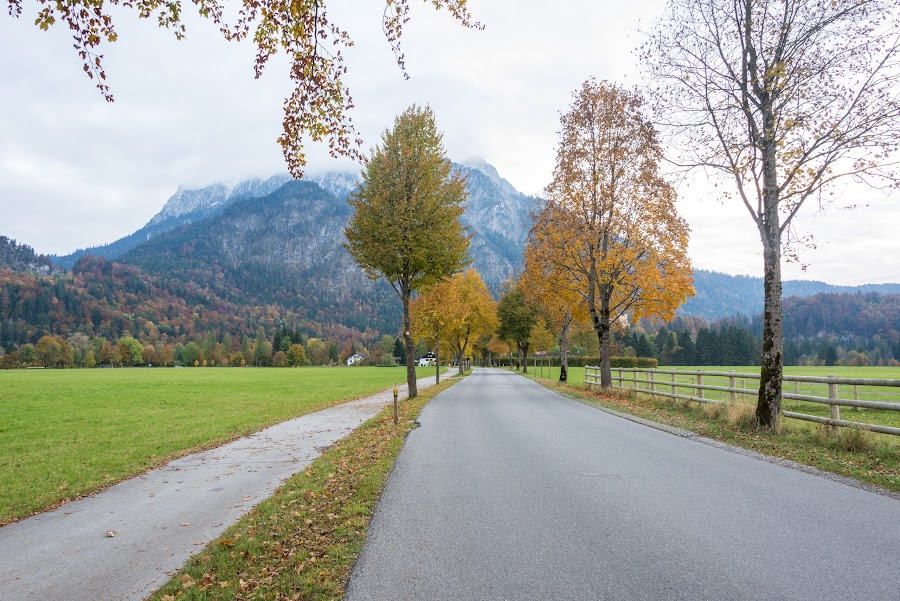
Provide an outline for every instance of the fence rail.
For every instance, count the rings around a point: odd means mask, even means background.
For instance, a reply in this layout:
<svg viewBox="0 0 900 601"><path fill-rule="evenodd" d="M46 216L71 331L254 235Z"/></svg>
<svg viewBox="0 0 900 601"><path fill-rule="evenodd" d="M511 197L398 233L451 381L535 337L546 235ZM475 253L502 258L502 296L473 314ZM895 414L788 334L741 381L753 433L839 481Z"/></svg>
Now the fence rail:
<svg viewBox="0 0 900 601"><path fill-rule="evenodd" d="M795 409L804 408L801 402L829 406L828 417L793 411L783 411L783 417L828 425L832 428L847 427L900 436L900 427L841 419L840 407L886 411L900 411L900 402L880 400L872 397L888 396L900 400L900 379L841 378L835 375L821 376L804 376L784 375L783 400L795 402ZM714 404L727 404L755 398L759 389L747 386L747 380L759 381L759 373L743 373L732 371L612 368L611 380L613 388L629 389L660 397ZM588 389L600 386L600 366L585 366L585 384ZM853 398L840 398L840 390L852 392ZM824 386L827 396L816 394ZM793 384L794 392L789 392L789 384ZM900 423L899 415L894 422Z"/></svg>

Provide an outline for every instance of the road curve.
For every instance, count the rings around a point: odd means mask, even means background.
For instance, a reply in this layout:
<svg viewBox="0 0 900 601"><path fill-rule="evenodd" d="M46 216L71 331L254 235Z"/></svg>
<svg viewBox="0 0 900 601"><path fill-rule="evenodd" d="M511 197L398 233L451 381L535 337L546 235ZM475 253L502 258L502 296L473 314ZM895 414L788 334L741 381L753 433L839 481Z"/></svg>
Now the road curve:
<svg viewBox="0 0 900 601"><path fill-rule="evenodd" d="M715 600L807 599L812 600L900 600L900 501L813 475L683 438L625 420L557 395L522 377L502 370L480 370L434 399L424 409L397 462L371 525L368 541L350 579L347 601L425 599L433 600L530 599Z"/></svg>

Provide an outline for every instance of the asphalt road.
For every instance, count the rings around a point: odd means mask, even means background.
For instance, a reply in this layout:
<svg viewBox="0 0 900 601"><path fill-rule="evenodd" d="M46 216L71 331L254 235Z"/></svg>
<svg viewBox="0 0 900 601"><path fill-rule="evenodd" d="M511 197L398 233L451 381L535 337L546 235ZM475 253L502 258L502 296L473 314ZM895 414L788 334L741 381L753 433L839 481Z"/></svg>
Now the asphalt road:
<svg viewBox="0 0 900 601"><path fill-rule="evenodd" d="M747 599L900 600L900 501L823 478L640 425L556 395L522 377L501 370L476 370L474 374L428 403L402 451L371 525L369 538L349 583L347 600L531 600L596 599L649 600L691 599L728 600Z"/></svg>
<svg viewBox="0 0 900 601"><path fill-rule="evenodd" d="M217 448L181 458L86 498L68 503L59 508L0 528L0 601L41 600L80 601L140 600L162 584L192 556L258 503L272 494L282 482L320 456L322 449L338 441L393 400L391 390L293 419ZM434 384L434 377L419 379L419 391ZM405 399L406 385L399 387Z"/></svg>

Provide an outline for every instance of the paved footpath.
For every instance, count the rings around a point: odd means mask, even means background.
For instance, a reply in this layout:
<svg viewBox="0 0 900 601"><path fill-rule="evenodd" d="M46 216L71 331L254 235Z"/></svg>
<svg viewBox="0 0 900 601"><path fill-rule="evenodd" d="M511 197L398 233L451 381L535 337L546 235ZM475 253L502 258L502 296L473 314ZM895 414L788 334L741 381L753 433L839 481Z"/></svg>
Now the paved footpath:
<svg viewBox="0 0 900 601"><path fill-rule="evenodd" d="M289 420L227 445L172 461L166 465L119 484L93 496L70 502L52 511L0 528L0 601L30 600L101 601L142 599L163 584L195 554L258 503L271 495L282 482L308 465L326 447L344 437L392 401L392 390ZM418 380L419 391L434 384L434 376ZM401 399L406 397L406 385L400 387Z"/></svg>
<svg viewBox="0 0 900 601"><path fill-rule="evenodd" d="M472 375L427 403L399 456L371 525L369 537L349 583L347 601L458 600L771 600L900 601L900 500L641 425L564 398L510 372L477 369Z"/></svg>

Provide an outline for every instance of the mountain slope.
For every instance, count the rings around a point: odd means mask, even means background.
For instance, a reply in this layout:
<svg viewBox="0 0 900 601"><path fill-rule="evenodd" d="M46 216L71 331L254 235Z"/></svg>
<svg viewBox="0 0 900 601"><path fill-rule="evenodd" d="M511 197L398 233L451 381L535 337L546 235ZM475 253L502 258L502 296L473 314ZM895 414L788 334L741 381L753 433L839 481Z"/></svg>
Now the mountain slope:
<svg viewBox="0 0 900 601"><path fill-rule="evenodd" d="M762 313L764 304L763 279L758 277L737 276L711 271L696 269L694 275L696 295L688 300L678 311L678 315L700 317L711 320L738 315L754 316ZM788 280L783 283L783 293L785 298L793 296L808 297L823 293L857 293L876 292L884 294L900 293L900 284L873 284L857 286L839 286L817 281Z"/></svg>
<svg viewBox="0 0 900 601"><path fill-rule="evenodd" d="M53 265L51 259L45 255L37 255L31 246L21 244L5 236L0 235L0 269L7 269L18 272L28 272L38 274L48 274L52 271Z"/></svg>
<svg viewBox="0 0 900 601"><path fill-rule="evenodd" d="M118 257L155 236L185 224L203 220L214 215L239 198L256 198L272 193L292 178L286 174L279 174L266 179L256 179L244 180L232 186L219 183L197 189L180 188L148 223L134 233L108 244L77 250L69 255L53 257L53 263L65 269L72 269L80 257L88 254L113 259Z"/></svg>
<svg viewBox="0 0 900 601"><path fill-rule="evenodd" d="M158 236L124 254L120 259L149 273L194 283L209 289L212 294L237 304L274 304L305 319L325 324L338 324L361 330L396 331L399 326L399 300L386 282L371 282L355 264L342 245L342 231L351 211L349 205L312 182L290 181L273 193L260 198L239 198L220 212L199 222L187 224Z"/></svg>
<svg viewBox="0 0 900 601"><path fill-rule="evenodd" d="M495 168L480 159L464 164L454 164L454 168L467 174L469 197L463 222L472 228L473 237L470 252L475 267L479 270L489 287L496 293L503 281L514 276L521 270L524 242L529 226L528 211L534 199L519 192L507 181L500 177ZM110 258L117 258L157 236L186 224L202 222L217 215L240 199L261 198L270 194L291 180L287 173L264 179L246 180L232 186L219 183L196 189L180 189L169 199L160 212L139 230L110 244L79 250L69 255L53 258L56 265L70 270L80 256L88 254ZM305 181L314 183L343 203L356 188L361 180L359 174L342 172L325 172L308 176ZM342 232L338 231L335 235L342 241Z"/></svg>

